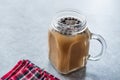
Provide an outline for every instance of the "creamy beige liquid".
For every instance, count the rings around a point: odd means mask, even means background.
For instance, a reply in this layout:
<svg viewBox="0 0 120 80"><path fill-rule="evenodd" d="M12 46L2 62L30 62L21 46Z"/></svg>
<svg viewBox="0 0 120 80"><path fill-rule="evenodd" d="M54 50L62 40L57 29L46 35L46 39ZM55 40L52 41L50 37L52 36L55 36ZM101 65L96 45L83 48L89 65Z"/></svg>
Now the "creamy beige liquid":
<svg viewBox="0 0 120 80"><path fill-rule="evenodd" d="M86 62L88 56L89 46L90 33L88 29L85 30L85 31L79 34L71 36L64 35L59 33L59 32L50 30L48 34L49 40L48 40L49 42L49 58L54 67L61 73L66 74L73 71L83 67L85 66Z"/></svg>

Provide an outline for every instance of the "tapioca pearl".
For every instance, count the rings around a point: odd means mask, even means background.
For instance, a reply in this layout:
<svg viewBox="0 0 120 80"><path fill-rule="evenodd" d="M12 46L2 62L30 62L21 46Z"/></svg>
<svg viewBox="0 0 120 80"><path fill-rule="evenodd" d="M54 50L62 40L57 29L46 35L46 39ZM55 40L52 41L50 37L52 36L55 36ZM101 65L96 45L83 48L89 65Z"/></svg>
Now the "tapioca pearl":
<svg viewBox="0 0 120 80"><path fill-rule="evenodd" d="M79 23L77 22L79 21L75 21L75 24Z"/></svg>
<svg viewBox="0 0 120 80"><path fill-rule="evenodd" d="M64 21L62 21L63 24L67 24L66 23L65 19Z"/></svg>
<svg viewBox="0 0 120 80"><path fill-rule="evenodd" d="M78 21L78 19L76 18L73 19L76 21Z"/></svg>
<svg viewBox="0 0 120 80"><path fill-rule="evenodd" d="M66 23L65 22L64 18L61 18L58 22L58 23L62 24Z"/></svg>
<svg viewBox="0 0 120 80"><path fill-rule="evenodd" d="M80 26L78 25L76 25L75 28L80 28Z"/></svg>
<svg viewBox="0 0 120 80"><path fill-rule="evenodd" d="M64 18L61 18L60 20L61 22L64 21Z"/></svg>
<svg viewBox="0 0 120 80"><path fill-rule="evenodd" d="M67 20L69 18L65 17L64 20Z"/></svg>
<svg viewBox="0 0 120 80"><path fill-rule="evenodd" d="M77 21L77 24L81 23L79 22L81 21Z"/></svg>

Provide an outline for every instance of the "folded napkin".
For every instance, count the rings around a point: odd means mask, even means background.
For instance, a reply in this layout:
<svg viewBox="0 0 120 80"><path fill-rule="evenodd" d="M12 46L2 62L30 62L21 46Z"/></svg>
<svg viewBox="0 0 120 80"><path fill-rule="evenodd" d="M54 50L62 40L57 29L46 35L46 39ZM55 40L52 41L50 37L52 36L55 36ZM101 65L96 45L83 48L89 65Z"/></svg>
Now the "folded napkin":
<svg viewBox="0 0 120 80"><path fill-rule="evenodd" d="M37 66L29 61L30 60L21 60L14 66L15 67L6 74L2 77L1 78L0 80L60 80L49 73L42 69Z"/></svg>

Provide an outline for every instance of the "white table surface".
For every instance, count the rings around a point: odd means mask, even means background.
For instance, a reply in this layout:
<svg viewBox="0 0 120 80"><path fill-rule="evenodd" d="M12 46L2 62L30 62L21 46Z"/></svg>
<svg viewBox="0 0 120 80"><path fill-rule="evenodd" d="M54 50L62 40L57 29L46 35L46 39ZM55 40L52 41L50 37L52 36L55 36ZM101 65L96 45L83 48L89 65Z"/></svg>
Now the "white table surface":
<svg viewBox="0 0 120 80"><path fill-rule="evenodd" d="M120 1L118 0L0 0L0 77L2 76L7 72L21 59L28 59L38 66L45 69L47 71L62 80L120 80ZM101 60L95 62L93 61L88 61L87 66L86 64L86 69L80 70L69 75L62 75L60 74L53 68L49 62L48 57L48 53L47 34L50 23L52 18L55 14L55 12L66 8L70 8L77 9L83 14L87 17L87 24L91 32L97 33L102 35L105 39L107 43L107 49L106 53L102 56ZM100 48L100 43L99 45L97 41L91 41L91 48L90 53L98 52ZM99 47L97 47L97 43L98 45Z"/></svg>

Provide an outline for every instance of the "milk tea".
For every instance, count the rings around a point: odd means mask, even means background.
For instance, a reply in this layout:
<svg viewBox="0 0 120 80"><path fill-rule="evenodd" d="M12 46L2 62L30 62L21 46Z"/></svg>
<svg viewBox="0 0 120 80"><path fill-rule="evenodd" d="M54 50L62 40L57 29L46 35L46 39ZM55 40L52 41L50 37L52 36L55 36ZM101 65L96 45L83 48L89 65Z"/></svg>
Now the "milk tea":
<svg viewBox="0 0 120 80"><path fill-rule="evenodd" d="M67 17L66 17L59 19L58 23L59 25L60 26L56 27L59 30L56 30L53 28L50 29L48 33L49 50L49 58L52 64L55 68L56 69L61 73L66 74L73 71L81 68L85 66L86 65L86 61L88 57L89 45L90 36L91 34L89 30L87 29L89 28L85 28L84 31L76 34L75 33L80 31L82 27L81 27L80 23L81 24L80 20L76 18L72 17L73 18Z"/></svg>

